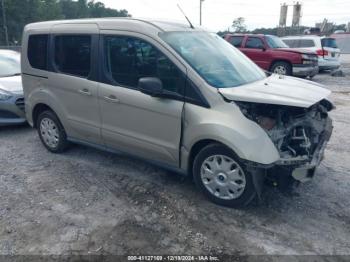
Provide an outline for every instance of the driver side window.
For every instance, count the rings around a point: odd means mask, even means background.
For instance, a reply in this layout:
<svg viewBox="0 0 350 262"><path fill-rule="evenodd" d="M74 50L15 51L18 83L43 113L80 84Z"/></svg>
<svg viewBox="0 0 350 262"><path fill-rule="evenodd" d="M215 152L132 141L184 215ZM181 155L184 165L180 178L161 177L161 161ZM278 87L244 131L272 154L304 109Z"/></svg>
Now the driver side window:
<svg viewBox="0 0 350 262"><path fill-rule="evenodd" d="M157 77L162 81L164 90L176 93L183 94L183 89L185 85L185 78L180 70L163 54L151 44L143 40L134 37L124 36L105 36L104 40L105 64L105 68L110 77L118 84L128 87L137 88L139 79L143 77Z"/></svg>
<svg viewBox="0 0 350 262"><path fill-rule="evenodd" d="M260 38L254 37L249 37L247 40L245 47L247 48L260 49L264 48L264 44Z"/></svg>

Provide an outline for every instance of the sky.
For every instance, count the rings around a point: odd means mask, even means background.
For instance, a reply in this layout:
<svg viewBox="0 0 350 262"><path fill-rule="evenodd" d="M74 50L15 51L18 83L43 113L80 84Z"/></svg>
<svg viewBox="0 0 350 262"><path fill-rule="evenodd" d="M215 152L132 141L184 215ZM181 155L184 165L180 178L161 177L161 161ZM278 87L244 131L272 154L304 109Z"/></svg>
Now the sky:
<svg viewBox="0 0 350 262"><path fill-rule="evenodd" d="M238 17L244 17L249 30L262 27L275 27L279 21L279 15L281 3L286 3L291 5L297 1L275 0L204 0L202 10L202 25L208 29L214 31L221 31L227 29L231 25L233 20ZM177 8L177 4L181 4L180 5L193 24L199 24L199 6L200 0L100 0L108 7L118 9L127 9L133 17L144 18L166 19L180 21L185 21L183 16ZM350 22L350 0L302 0L302 16L301 25L314 26L316 22L322 22L325 17L331 22L338 24L346 23ZM290 25L292 20L292 5L288 11L287 25Z"/></svg>

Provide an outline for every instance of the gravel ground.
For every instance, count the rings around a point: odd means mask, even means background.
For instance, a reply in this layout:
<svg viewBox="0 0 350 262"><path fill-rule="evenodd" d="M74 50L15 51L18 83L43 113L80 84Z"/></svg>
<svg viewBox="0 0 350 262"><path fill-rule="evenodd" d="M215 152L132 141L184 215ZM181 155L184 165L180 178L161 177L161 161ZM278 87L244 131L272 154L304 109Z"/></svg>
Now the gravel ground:
<svg viewBox="0 0 350 262"><path fill-rule="evenodd" d="M291 193L283 193L272 187L265 187L262 203L252 205L242 210L229 209L212 204L201 195L190 180L140 161L99 151L87 147L75 145L65 154L57 155L47 152L41 144L35 130L25 126L0 129L0 254L42 254L68 255L75 254L117 254L121 255L142 254L229 254L236 255L257 254L350 255L350 118L350 62L343 67L346 77L332 77L327 74L318 75L313 80L324 84L333 91L332 98L338 108L332 113L335 129L323 161L313 181L298 187Z"/></svg>

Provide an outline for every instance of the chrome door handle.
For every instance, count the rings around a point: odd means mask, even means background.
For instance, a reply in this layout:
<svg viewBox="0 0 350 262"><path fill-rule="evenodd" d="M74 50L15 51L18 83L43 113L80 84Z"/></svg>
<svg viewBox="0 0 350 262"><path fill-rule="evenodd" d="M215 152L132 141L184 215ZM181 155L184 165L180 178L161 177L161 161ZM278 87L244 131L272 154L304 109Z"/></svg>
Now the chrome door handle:
<svg viewBox="0 0 350 262"><path fill-rule="evenodd" d="M79 93L84 95L91 96L92 95L90 91L88 90L90 89L83 88L85 89L81 89L80 88Z"/></svg>
<svg viewBox="0 0 350 262"><path fill-rule="evenodd" d="M117 103L121 102L120 101L115 95L107 95L109 96L104 96L104 99L110 102Z"/></svg>

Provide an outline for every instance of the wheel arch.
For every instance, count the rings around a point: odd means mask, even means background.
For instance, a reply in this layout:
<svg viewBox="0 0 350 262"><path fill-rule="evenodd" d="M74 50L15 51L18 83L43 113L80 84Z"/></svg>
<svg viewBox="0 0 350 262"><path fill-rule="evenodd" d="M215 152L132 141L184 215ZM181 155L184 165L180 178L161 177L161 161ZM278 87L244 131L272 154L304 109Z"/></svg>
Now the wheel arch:
<svg viewBox="0 0 350 262"><path fill-rule="evenodd" d="M187 170L188 174L191 176L193 175L192 171L193 163L195 158L202 149L211 144L219 144L223 145L227 147L226 145L221 142L217 140L211 139L201 139L193 144L190 150L188 161Z"/></svg>
<svg viewBox="0 0 350 262"><path fill-rule="evenodd" d="M55 113L55 112L51 107L44 103L39 103L35 105L32 111L32 113L33 127L36 128L37 126L37 120L40 114L45 111L51 111Z"/></svg>
<svg viewBox="0 0 350 262"><path fill-rule="evenodd" d="M271 70L276 63L280 62L284 62L290 65L292 69L293 65L292 62L290 60L282 58L277 58L275 59L271 62L271 64L269 70L270 72Z"/></svg>

